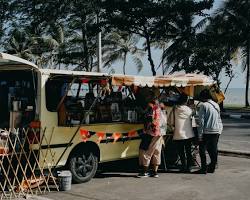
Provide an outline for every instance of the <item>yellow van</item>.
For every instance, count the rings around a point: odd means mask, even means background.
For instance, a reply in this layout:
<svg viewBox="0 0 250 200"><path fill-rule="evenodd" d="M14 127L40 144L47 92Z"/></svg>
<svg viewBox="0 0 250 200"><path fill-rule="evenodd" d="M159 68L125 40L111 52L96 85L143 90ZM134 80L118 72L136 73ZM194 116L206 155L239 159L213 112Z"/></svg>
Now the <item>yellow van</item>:
<svg viewBox="0 0 250 200"><path fill-rule="evenodd" d="M43 144L40 150L45 152L47 148L50 148L54 157L46 157L46 162L52 165L61 166L67 166L71 170L74 182L85 182L91 179L96 173L98 162L114 161L119 159L135 157L138 155L138 149L139 139L138 132L142 131L143 127L142 123L137 123L133 115L135 106L128 105L126 109L127 116L121 114L120 104L126 102L126 97L122 96L122 92L115 92L105 91L110 79L109 74L101 73L58 70L40 69L32 63L17 57L3 53L0 53L0 62L0 128L12 128L29 127L36 128L41 127L45 134L46 138L51 138L49 144ZM38 142L34 137L41 138L31 133L28 140ZM41 155L40 163L45 162ZM128 101L127 104L132 103Z"/></svg>
<svg viewBox="0 0 250 200"><path fill-rule="evenodd" d="M66 166L72 173L73 182L79 183L88 181L95 175L99 162L113 161L128 158L137 157L140 139L139 135L143 132L143 110L147 103L147 98L150 92L160 91L154 88L165 88L172 86L176 86L188 94L194 93L195 86L208 86L214 84L214 81L203 75L188 74L180 76L166 76L150 77L136 76L110 75L103 73L88 72L45 69L41 69L32 63L20 58L0 52L0 128L27 128L25 127L37 128L44 133L44 137L48 138L49 142L44 143L40 135L35 132L28 133L29 140L33 142L32 148L38 148L36 144L42 141L38 152L41 165L45 161L42 152L49 148L52 156L46 157L46 162L52 167Z"/></svg>

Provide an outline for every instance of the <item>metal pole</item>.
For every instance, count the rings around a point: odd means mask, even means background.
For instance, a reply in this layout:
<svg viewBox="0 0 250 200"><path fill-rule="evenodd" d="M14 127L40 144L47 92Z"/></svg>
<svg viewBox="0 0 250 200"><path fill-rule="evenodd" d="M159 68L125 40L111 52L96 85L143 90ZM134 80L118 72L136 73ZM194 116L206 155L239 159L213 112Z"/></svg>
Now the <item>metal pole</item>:
<svg viewBox="0 0 250 200"><path fill-rule="evenodd" d="M102 66L102 49L101 44L102 46L101 41L101 31L100 31L97 36L97 54L98 64L97 71L100 72L101 72ZM99 17L97 14L97 24L99 24Z"/></svg>

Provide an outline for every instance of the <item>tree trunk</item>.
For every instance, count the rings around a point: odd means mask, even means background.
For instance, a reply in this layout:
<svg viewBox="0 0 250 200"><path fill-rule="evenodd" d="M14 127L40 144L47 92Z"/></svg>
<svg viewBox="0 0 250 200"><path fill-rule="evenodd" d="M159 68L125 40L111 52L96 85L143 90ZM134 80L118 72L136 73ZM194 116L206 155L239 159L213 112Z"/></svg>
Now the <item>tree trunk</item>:
<svg viewBox="0 0 250 200"><path fill-rule="evenodd" d="M127 53L125 53L124 56L123 70L123 72L124 76L126 73L126 65Z"/></svg>
<svg viewBox="0 0 250 200"><path fill-rule="evenodd" d="M162 58L161 62L162 68L162 73L164 76L165 73L165 69L164 65L163 61L164 63L163 55L165 51L165 49L163 47Z"/></svg>
<svg viewBox="0 0 250 200"><path fill-rule="evenodd" d="M245 106L248 107L249 105L248 93L249 91L249 77L250 73L249 75L250 71L250 53L249 55L250 51L250 47L248 42L247 47L247 59L246 66L247 64L246 69L247 69L246 74L246 81L245 96Z"/></svg>
<svg viewBox="0 0 250 200"><path fill-rule="evenodd" d="M86 16L85 16L81 18L82 24L82 31L83 47L84 53L83 51L84 66L87 72L88 70L89 72L89 55L87 43L87 37L86 30L87 32L86 21Z"/></svg>
<svg viewBox="0 0 250 200"><path fill-rule="evenodd" d="M229 80L224 91L224 93L225 95L231 82L235 76L234 74L230 76L229 79Z"/></svg>
<svg viewBox="0 0 250 200"><path fill-rule="evenodd" d="M90 70L89 71L92 71L94 66L93 66L93 57L92 56L90 56ZM98 69L97 69L97 72L99 72ZM99 68L97 67L97 68Z"/></svg>
<svg viewBox="0 0 250 200"><path fill-rule="evenodd" d="M217 81L217 85L219 89L220 91L221 89L221 82L219 78L220 72L221 71L217 71L215 79L216 83ZM224 102L223 100L220 104L219 102L220 109L223 113L225 111L224 106Z"/></svg>
<svg viewBox="0 0 250 200"><path fill-rule="evenodd" d="M148 61L150 62L151 68L151 69L153 76L156 76L155 66L152 58L151 50L150 39L148 34L146 34L146 42L148 54Z"/></svg>

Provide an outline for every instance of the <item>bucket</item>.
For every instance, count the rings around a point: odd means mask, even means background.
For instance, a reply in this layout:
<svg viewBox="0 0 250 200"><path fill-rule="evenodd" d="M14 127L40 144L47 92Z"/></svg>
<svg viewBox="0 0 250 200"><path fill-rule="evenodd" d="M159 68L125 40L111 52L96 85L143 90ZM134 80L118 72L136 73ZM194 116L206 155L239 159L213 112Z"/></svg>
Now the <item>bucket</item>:
<svg viewBox="0 0 250 200"><path fill-rule="evenodd" d="M61 171L61 173L60 171L58 175L59 185L59 190L62 191L67 191L71 190L72 175L70 171Z"/></svg>

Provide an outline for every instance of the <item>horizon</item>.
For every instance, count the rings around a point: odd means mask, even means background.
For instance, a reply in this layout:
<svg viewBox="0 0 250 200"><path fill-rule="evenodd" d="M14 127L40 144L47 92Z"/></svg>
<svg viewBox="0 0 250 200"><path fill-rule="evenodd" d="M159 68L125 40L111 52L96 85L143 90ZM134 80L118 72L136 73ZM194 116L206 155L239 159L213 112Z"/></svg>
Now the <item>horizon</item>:
<svg viewBox="0 0 250 200"><path fill-rule="evenodd" d="M244 89L245 91L245 88L243 87L230 87L227 89ZM220 88L223 89L225 89L225 87Z"/></svg>

